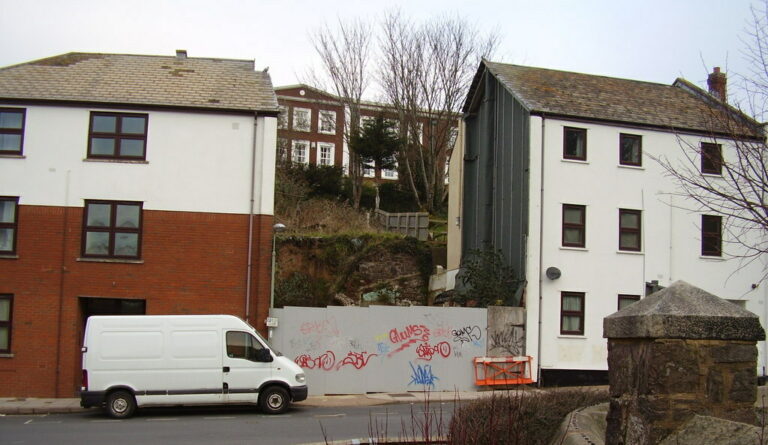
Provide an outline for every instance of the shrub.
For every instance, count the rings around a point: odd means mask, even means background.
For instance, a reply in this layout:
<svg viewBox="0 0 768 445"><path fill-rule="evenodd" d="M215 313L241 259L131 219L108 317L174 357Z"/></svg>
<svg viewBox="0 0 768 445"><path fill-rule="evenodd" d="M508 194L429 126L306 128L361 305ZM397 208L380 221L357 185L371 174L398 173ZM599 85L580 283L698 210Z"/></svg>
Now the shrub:
<svg viewBox="0 0 768 445"><path fill-rule="evenodd" d="M476 400L458 408L455 412L449 426L448 443L457 444L547 445L568 413L579 408L607 402L608 394L606 390L576 389L554 389L545 391L508 391L500 392L487 399Z"/></svg>

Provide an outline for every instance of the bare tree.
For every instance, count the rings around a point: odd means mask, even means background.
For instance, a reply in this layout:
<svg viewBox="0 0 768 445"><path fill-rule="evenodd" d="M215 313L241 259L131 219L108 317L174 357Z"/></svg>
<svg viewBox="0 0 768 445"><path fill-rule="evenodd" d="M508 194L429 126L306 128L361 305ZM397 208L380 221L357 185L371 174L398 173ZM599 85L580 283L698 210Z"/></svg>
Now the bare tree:
<svg viewBox="0 0 768 445"><path fill-rule="evenodd" d="M747 34L745 55L751 71L735 78L740 79L741 94L745 99L747 112L743 112L738 105L732 107L726 103L727 97L704 97L706 105L702 106L701 112L706 116L708 132L710 136L709 144L692 143L689 138L679 137L683 155L678 159L673 161L665 157L656 159L679 186L675 194L683 197L678 205L688 210L721 216L723 223L724 241L740 246L729 250L729 255L742 258L748 262L760 259L768 250L768 149L763 126L748 115L760 117L765 115L768 96L768 23L766 9L753 9L753 21ZM701 174L704 166L721 172L715 175Z"/></svg>
<svg viewBox="0 0 768 445"><path fill-rule="evenodd" d="M401 124L400 130L407 142L398 157L399 169L418 206L428 211L433 211L444 203L447 196L446 167L453 145L460 109L478 64L483 57L489 57L496 48L498 38L495 33L485 36L461 18L444 16L421 25L414 24L396 11L385 15L382 25L383 34L380 41L381 57L379 80L386 99L395 109Z"/></svg>
<svg viewBox="0 0 768 445"><path fill-rule="evenodd" d="M313 76L312 83L324 89L324 85L329 85L349 112L348 126L344 130L344 136L349 145L350 136L358 133L360 124L360 110L363 95L370 81L368 67L371 57L371 48L372 35L369 24L359 20L346 22L339 21L335 30L326 25L315 32L311 36L314 47L321 60L323 76ZM350 150L348 172L352 185L352 195L354 208L359 208L362 191L363 168L360 158L354 151Z"/></svg>

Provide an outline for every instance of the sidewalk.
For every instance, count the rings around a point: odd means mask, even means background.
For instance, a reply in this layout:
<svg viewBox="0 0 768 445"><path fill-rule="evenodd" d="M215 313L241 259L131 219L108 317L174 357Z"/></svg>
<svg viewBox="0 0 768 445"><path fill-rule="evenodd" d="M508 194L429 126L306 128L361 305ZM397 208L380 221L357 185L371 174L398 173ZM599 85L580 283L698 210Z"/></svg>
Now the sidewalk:
<svg viewBox="0 0 768 445"><path fill-rule="evenodd" d="M426 398L432 403L474 400L492 395L493 391L465 392L431 392L381 393L346 395L336 395L310 396L304 401L296 403L297 406L322 407L371 406L401 403L424 403ZM43 414L82 412L89 410L80 407L80 398L0 398L0 415Z"/></svg>

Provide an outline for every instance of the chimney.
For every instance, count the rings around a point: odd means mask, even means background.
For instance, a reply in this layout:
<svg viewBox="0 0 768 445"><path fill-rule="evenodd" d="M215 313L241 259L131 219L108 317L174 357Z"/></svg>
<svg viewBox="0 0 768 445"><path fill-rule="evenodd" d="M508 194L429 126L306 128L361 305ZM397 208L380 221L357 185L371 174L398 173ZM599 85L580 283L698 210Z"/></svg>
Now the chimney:
<svg viewBox="0 0 768 445"><path fill-rule="evenodd" d="M723 102L727 102L727 78L726 74L720 72L720 67L714 67L713 72L708 75L707 84L708 84L709 92L712 95Z"/></svg>
<svg viewBox="0 0 768 445"><path fill-rule="evenodd" d="M176 52L176 58L179 59L186 59L187 57L187 50L181 49L177 49Z"/></svg>

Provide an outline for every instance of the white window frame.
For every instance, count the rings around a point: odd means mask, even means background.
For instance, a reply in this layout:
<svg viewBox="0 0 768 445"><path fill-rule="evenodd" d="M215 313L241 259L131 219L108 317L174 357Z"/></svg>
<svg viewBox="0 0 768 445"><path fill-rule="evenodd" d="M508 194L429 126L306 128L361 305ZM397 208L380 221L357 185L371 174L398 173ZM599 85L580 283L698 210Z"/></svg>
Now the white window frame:
<svg viewBox="0 0 768 445"><path fill-rule="evenodd" d="M292 114L292 128L294 131L311 132L312 114L312 110L308 108L302 108L294 107ZM306 112L307 116L306 126L302 125L297 125L297 114Z"/></svg>
<svg viewBox="0 0 768 445"><path fill-rule="evenodd" d="M288 123L289 119L289 110L288 106L279 105L278 124L278 129L288 129L289 127Z"/></svg>
<svg viewBox="0 0 768 445"><path fill-rule="evenodd" d="M331 143L321 142L317 142L317 155L316 157L317 161L317 165L322 165L333 166L335 159L335 144ZM327 163L323 163L323 158L322 154L323 148L327 148L329 154Z"/></svg>
<svg viewBox="0 0 768 445"><path fill-rule="evenodd" d="M293 163L305 165L309 163L309 154L310 142L306 140L293 140L291 148L291 159ZM303 155L303 159L300 159L298 153L300 152L296 145L304 145L304 147L301 151Z"/></svg>
<svg viewBox="0 0 768 445"><path fill-rule="evenodd" d="M375 168L365 167L364 165L363 170L363 177L368 178L375 178Z"/></svg>
<svg viewBox="0 0 768 445"><path fill-rule="evenodd" d="M394 167L391 169L382 169L381 173L381 177L384 179L391 180L397 180L398 176L397 163L395 163Z"/></svg>
<svg viewBox="0 0 768 445"><path fill-rule="evenodd" d="M319 117L318 126L318 132L323 134L336 135L336 112L329 110L320 110L318 113ZM324 123L330 123L330 130L325 130L323 129Z"/></svg>

